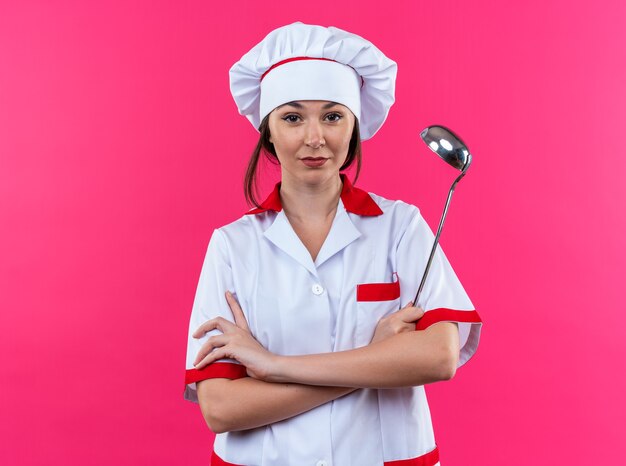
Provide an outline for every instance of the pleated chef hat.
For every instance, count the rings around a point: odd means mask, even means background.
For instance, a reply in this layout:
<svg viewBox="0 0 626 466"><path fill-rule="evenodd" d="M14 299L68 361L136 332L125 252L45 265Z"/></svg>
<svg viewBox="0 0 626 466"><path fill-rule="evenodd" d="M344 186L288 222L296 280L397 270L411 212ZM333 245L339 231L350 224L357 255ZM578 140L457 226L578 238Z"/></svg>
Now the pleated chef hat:
<svg viewBox="0 0 626 466"><path fill-rule="evenodd" d="M326 27L295 22L272 31L230 68L230 88L240 114L245 115L258 132L262 119L279 105L298 100L325 100L337 102L349 108L359 120L361 140L370 139L383 124L394 101L397 64L386 56L370 42L359 36L335 27Z"/></svg>

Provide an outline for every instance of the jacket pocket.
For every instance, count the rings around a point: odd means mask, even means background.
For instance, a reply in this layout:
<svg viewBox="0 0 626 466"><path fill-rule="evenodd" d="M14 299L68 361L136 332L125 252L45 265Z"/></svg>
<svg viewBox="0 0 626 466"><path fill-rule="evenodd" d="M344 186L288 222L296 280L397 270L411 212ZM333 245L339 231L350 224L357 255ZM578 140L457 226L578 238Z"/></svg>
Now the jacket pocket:
<svg viewBox="0 0 626 466"><path fill-rule="evenodd" d="M356 298L357 302L391 301L400 297L400 285L398 280L391 283L373 283L357 284L357 296Z"/></svg>
<svg viewBox="0 0 626 466"><path fill-rule="evenodd" d="M365 283L357 284L356 289L357 322L356 341L356 346L363 346L370 343L379 320L387 315L396 311L400 308L400 282L395 273L395 282L373 283Z"/></svg>

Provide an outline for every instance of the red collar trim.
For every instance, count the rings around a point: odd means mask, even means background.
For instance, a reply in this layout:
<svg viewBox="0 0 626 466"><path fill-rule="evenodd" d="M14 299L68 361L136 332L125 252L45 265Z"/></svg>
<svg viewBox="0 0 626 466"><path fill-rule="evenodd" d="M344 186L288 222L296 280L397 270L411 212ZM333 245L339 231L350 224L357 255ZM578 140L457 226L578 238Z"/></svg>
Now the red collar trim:
<svg viewBox="0 0 626 466"><path fill-rule="evenodd" d="M345 174L340 174L343 185L341 195L341 199L345 207L346 211L363 216L376 216L384 213L369 194L363 190L353 186L348 178ZM282 206L279 193L281 182L278 182L268 197L261 203L260 207L250 210L246 215L256 214L271 210L278 212L282 210Z"/></svg>

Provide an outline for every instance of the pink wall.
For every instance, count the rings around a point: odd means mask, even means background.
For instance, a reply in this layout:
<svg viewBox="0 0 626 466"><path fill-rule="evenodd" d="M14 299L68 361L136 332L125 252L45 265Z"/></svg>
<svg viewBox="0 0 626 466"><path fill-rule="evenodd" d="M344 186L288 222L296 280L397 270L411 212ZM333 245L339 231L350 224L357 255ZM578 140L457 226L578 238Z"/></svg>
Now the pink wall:
<svg viewBox="0 0 626 466"><path fill-rule="evenodd" d="M246 211L240 181L257 133L237 112L228 89L228 68L271 29L297 20L341 27L369 38L398 63L397 101L384 128L364 146L365 164L359 187L418 204L434 228L454 174L419 142L418 131L433 122L451 126L468 142L476 159L457 190L441 243L485 322L479 353L450 381L427 388L444 466L626 464L623 436L626 344L618 301L624 289L624 156L626 57L626 4L619 0L596 2L546 1L507 2L417 1L287 2L270 10L266 3L158 2L2 1L0 7L0 464L137 465L207 464L212 438L195 406L182 399L186 327L202 260L211 231Z"/></svg>

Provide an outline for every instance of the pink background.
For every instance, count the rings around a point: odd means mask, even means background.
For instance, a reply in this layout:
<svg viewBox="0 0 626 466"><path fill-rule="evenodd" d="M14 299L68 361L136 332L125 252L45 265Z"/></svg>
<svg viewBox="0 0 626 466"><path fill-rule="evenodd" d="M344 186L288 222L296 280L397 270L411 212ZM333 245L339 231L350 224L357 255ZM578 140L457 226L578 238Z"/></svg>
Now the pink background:
<svg viewBox="0 0 626 466"><path fill-rule="evenodd" d="M383 129L364 145L364 168L357 186L390 197L418 204L434 229L454 174L419 141L418 132L428 124L446 124L462 135L475 156L472 168L457 189L441 242L485 323L478 353L451 381L427 387L443 465L549 465L626 464L626 444L623 440L626 342L623 317L624 214L626 158L622 141L626 125L626 4L620 0L588 2L400 1L284 2L279 8L267 3L188 1L44 2L0 2L0 464L135 465L207 464L213 439L196 406L182 399L187 324L202 261L212 229L245 213L241 178L258 133L238 114L228 88L228 68L272 29L296 21L336 26L367 37L399 64L396 102ZM276 172L266 173L265 188L276 182Z"/></svg>

